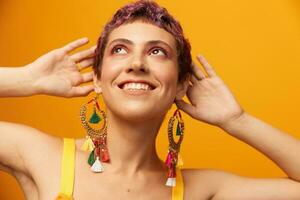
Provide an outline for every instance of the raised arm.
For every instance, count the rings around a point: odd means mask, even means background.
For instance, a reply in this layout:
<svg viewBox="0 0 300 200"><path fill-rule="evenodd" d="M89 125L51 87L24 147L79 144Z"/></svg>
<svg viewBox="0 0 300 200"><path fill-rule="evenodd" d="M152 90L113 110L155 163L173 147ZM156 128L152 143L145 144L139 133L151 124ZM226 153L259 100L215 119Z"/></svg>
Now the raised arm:
<svg viewBox="0 0 300 200"><path fill-rule="evenodd" d="M207 75L200 69L194 65L194 73L191 78L192 85L188 88L187 95L191 103L191 105L181 100L177 101L177 106L196 119L220 127L230 135L252 146L272 160L287 174L288 178L266 179L261 179L242 177L230 173L211 170L212 177L218 185L214 200L238 199L269 200L293 200L300 199L300 141L294 137L256 118L243 110L231 92L212 67L202 55L198 59L204 68Z"/></svg>
<svg viewBox="0 0 300 200"><path fill-rule="evenodd" d="M33 95L37 93L36 89L35 89L27 69L27 67L0 67L0 96L3 97L24 96L29 96Z"/></svg>
<svg viewBox="0 0 300 200"><path fill-rule="evenodd" d="M71 97L84 96L90 93L94 88L93 84L81 86L81 84L91 82L93 73L91 72L81 73L81 70L92 65L94 52L94 47L70 55L70 52L88 43L88 38L83 38L70 43L63 47L53 50L37 59L32 63L22 67L0 67L0 97L12 97L29 96L39 94L43 94L64 97ZM14 172L21 172L30 175L32 170L29 163L43 160L44 156L38 152L42 149L49 150L44 148L45 144L49 145L57 142L57 138L53 137L33 128L23 125L7 122L0 122L0 169L14 175Z"/></svg>
<svg viewBox="0 0 300 200"><path fill-rule="evenodd" d="M94 47L79 52L72 55L69 53L89 42L87 38L83 38L70 43L63 47L53 50L27 65L22 67L0 67L0 97L8 97L29 96L38 94L42 94L65 97L85 96L93 90L93 85L80 86L80 84L88 82L92 80L92 72L81 74L80 71L81 70L92 65L93 61Z"/></svg>

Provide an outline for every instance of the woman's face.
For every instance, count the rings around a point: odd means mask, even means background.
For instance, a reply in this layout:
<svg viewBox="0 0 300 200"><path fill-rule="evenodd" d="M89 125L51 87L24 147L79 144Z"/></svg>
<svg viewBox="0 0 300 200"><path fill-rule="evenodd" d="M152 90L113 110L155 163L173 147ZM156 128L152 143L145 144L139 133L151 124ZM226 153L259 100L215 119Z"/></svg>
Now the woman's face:
<svg viewBox="0 0 300 200"><path fill-rule="evenodd" d="M108 39L107 45L105 49L102 63L101 80L96 80L96 84L101 88L104 101L108 110L121 117L131 121L142 121L164 116L174 101L176 95L181 88L177 81L178 77L178 67L176 45L174 37L169 33L163 29L149 23L141 21L135 21L135 22L122 25L111 32Z"/></svg>

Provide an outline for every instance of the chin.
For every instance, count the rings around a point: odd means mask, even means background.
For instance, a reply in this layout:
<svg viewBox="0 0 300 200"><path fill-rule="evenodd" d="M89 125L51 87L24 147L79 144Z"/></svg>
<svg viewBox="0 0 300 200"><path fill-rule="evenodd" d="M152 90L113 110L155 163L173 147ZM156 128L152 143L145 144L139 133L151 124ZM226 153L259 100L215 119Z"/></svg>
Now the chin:
<svg viewBox="0 0 300 200"><path fill-rule="evenodd" d="M168 110L169 109L162 106L163 105L157 106L159 104L154 104L142 102L141 101L139 102L124 102L119 104L118 107L110 107L107 105L108 108L112 114L119 117L119 118L134 122L145 122L150 120L161 119L162 119L165 114L166 114Z"/></svg>
<svg viewBox="0 0 300 200"><path fill-rule="evenodd" d="M147 91L126 91L118 87L114 87L112 90L107 90L103 86L103 99L110 114L119 118L122 119L134 122L146 122L152 120L161 120L172 106L173 100L172 90L169 90L169 92L163 92L157 88L153 90Z"/></svg>

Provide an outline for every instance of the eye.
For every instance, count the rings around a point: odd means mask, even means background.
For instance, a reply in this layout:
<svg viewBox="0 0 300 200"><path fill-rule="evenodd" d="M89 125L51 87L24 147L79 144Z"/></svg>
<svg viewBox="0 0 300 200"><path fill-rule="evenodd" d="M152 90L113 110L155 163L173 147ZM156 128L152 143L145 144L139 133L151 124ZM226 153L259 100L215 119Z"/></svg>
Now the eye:
<svg viewBox="0 0 300 200"><path fill-rule="evenodd" d="M154 50L153 48L150 54L152 55L156 55L161 56L161 55L166 56L167 55L165 51L164 50L159 48L155 48Z"/></svg>
<svg viewBox="0 0 300 200"><path fill-rule="evenodd" d="M128 52L125 50L126 49L121 46L117 46L113 48L112 51L113 54L125 54Z"/></svg>

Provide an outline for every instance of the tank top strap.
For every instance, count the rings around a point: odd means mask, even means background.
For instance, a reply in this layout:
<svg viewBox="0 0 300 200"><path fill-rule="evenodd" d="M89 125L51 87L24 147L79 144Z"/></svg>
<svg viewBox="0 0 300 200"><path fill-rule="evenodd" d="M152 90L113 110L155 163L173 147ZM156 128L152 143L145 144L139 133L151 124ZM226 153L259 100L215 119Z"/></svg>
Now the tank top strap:
<svg viewBox="0 0 300 200"><path fill-rule="evenodd" d="M184 194L184 184L182 176L181 168L176 168L176 184L172 189L172 200L183 200Z"/></svg>
<svg viewBox="0 0 300 200"><path fill-rule="evenodd" d="M73 198L74 177L75 167L75 139L73 138L63 138L63 150L61 166L61 174L60 191L56 199L57 200L72 200Z"/></svg>

